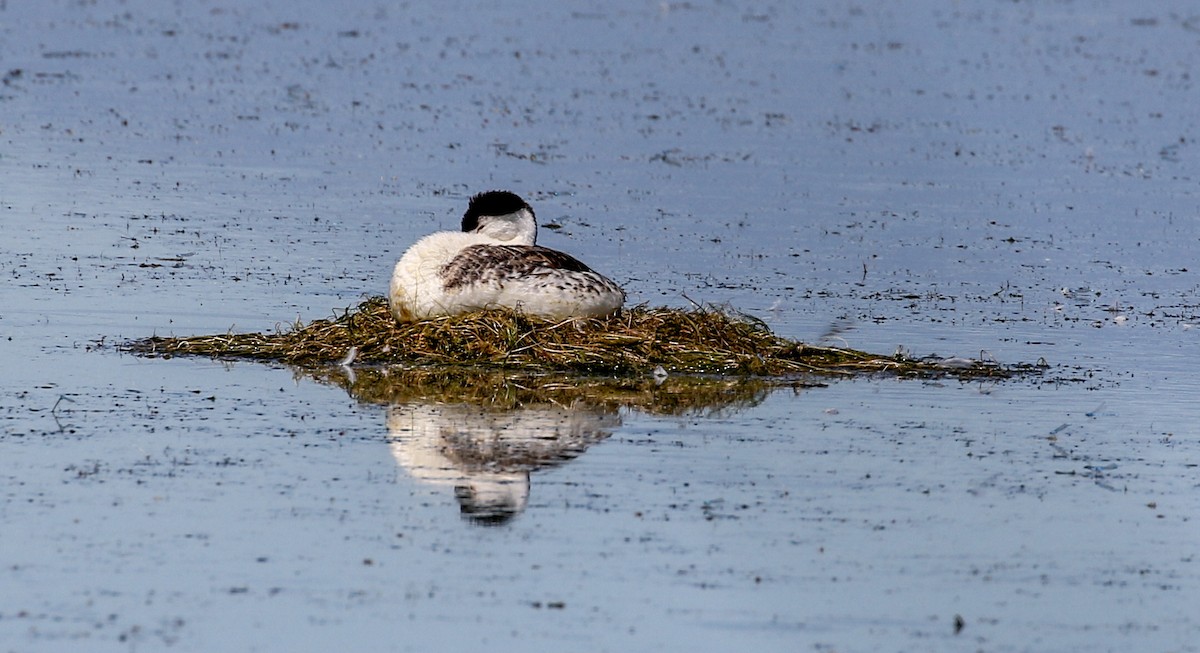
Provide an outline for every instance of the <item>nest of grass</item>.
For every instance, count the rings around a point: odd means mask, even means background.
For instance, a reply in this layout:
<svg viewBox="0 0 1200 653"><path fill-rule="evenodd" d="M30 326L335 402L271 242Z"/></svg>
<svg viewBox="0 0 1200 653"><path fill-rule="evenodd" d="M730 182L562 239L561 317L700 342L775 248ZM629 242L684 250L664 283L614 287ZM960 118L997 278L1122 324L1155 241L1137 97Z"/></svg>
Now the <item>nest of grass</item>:
<svg viewBox="0 0 1200 653"><path fill-rule="evenodd" d="M588 374L646 374L660 367L673 374L728 374L774 376L812 374L841 376L868 373L888 373L903 376L977 378L1004 378L1020 372L1035 371L1034 366L1005 367L980 361L913 360L902 356L884 357L850 349L814 346L776 336L762 321L746 315L715 308L682 309L634 307L608 318L577 319L551 323L506 310L487 311L400 324L392 317L384 297L374 297L334 318L293 325L275 332L176 337L152 337L125 343L123 350L142 355L166 357L180 355L281 362L301 366L332 365L351 357L356 363L419 366L466 365L539 372L554 371Z"/></svg>

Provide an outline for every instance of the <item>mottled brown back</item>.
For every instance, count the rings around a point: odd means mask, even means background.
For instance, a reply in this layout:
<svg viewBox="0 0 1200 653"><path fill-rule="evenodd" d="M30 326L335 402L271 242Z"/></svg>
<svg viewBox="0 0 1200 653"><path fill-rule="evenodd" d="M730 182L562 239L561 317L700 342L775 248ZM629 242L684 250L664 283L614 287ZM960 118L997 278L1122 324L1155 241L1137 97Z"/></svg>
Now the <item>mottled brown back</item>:
<svg viewBox="0 0 1200 653"><path fill-rule="evenodd" d="M444 285L447 290L472 284L500 282L508 279L536 274L540 270L560 270L572 272L593 272L588 266L571 256L559 251L539 246L478 244L465 248L442 268L441 275L445 280Z"/></svg>

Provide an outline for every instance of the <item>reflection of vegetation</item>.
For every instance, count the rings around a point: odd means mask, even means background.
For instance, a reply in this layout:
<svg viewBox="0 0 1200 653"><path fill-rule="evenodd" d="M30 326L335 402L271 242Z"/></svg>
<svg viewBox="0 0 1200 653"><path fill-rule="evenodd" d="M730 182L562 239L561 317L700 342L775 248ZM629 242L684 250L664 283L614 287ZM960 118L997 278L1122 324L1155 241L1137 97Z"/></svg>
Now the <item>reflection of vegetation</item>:
<svg viewBox="0 0 1200 653"><path fill-rule="evenodd" d="M354 352L359 362L416 365L468 365L531 371L567 371L586 374L647 373L659 365L673 373L768 375L822 374L831 375L882 372L906 376L1004 377L1032 368L1006 368L977 361L949 366L897 356L885 357L847 349L814 346L776 336L763 322L749 316L708 308L689 310L635 307L607 319L581 319L550 323L507 311L488 311L399 325L389 313L386 300L377 296L336 318L295 325L292 329L271 334L258 333L184 337L151 337L125 344L126 350L145 355L189 355L281 361L301 365L330 364Z"/></svg>
<svg viewBox="0 0 1200 653"><path fill-rule="evenodd" d="M569 408L584 405L591 409L606 410L629 407L650 413L676 415L741 409L758 405L772 388L799 384L755 377L722 378L689 376L672 376L663 381L645 377L597 377L561 374L535 374L462 366L406 369L391 367L354 368L353 374L338 366L300 371L321 382L339 385L361 402L392 405L413 403L468 404L501 410L508 410L548 404Z"/></svg>

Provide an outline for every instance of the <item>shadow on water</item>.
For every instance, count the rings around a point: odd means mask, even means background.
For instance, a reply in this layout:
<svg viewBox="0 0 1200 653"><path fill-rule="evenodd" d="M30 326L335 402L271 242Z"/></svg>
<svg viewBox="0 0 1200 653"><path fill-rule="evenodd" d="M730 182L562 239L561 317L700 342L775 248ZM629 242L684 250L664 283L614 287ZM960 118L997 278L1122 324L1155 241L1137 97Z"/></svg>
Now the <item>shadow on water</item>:
<svg viewBox="0 0 1200 653"><path fill-rule="evenodd" d="M622 415L631 410L649 414L711 416L727 415L758 405L776 387L803 388L807 383L756 378L674 377L584 377L565 375L535 375L467 368L410 368L384 367L360 368L297 369L297 373L343 388L357 401L385 406L389 448L398 465L417 481L452 488L463 517L477 526L506 525L525 510L531 490L531 474L570 462L622 426Z"/></svg>

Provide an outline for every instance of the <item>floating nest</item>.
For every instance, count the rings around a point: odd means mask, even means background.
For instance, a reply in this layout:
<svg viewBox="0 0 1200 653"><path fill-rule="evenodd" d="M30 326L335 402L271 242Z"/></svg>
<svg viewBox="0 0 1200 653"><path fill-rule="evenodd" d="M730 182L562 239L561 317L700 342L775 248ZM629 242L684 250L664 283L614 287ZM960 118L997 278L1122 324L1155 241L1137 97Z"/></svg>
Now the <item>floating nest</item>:
<svg viewBox="0 0 1200 653"><path fill-rule="evenodd" d="M632 307L613 317L548 322L502 309L400 324L391 316L385 297L374 297L334 318L296 324L276 332L174 337L150 337L125 343L122 348L134 354L165 357L181 355L280 362L303 367L320 367L344 363L414 366L469 366L530 372L565 372L595 375L667 373L772 376L810 375L837 376L880 373L914 377L1004 378L1041 369L1035 365L1001 366L993 362L968 359L912 359L902 355L881 356L845 348L815 346L777 336L758 318L709 306L690 309Z"/></svg>

